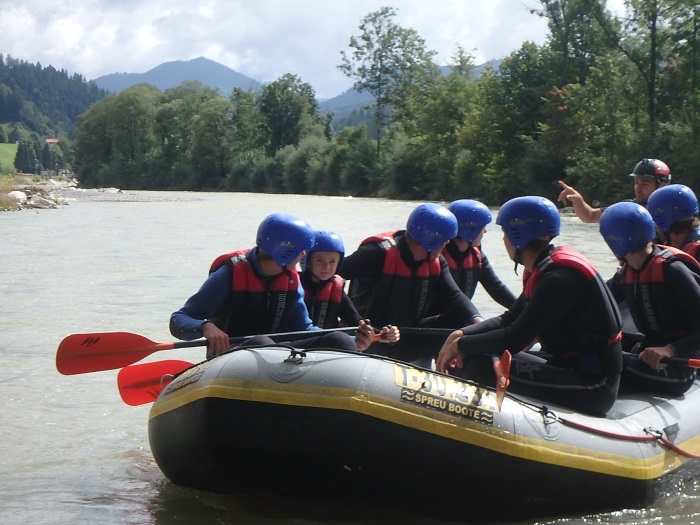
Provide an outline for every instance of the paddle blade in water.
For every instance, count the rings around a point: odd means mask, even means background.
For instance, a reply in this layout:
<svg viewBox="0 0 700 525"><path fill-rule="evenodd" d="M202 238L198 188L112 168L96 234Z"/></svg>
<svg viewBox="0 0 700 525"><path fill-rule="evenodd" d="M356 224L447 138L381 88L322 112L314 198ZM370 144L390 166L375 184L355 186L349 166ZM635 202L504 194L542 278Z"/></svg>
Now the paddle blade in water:
<svg viewBox="0 0 700 525"><path fill-rule="evenodd" d="M175 376L194 364L180 360L166 360L129 366L120 370L117 379L119 391L124 402L132 406L137 406L155 401L160 393L172 380Z"/></svg>

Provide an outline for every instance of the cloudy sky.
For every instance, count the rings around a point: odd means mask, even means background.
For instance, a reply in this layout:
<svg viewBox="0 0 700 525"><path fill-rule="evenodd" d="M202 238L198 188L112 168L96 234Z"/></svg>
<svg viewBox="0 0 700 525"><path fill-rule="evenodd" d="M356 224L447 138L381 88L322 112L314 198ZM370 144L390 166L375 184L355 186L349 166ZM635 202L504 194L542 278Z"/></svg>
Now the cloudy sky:
<svg viewBox="0 0 700 525"><path fill-rule="evenodd" d="M458 44L475 56L477 63L506 56L526 41L544 44L547 30L545 21L529 13L528 6L540 6L537 0L155 0L0 0L0 53L25 61L78 73L89 79L116 72L142 73L164 62L205 57L225 65L260 82L272 82L287 72L295 74L314 88L319 98L330 98L351 87L353 82L336 68L341 61L340 51L349 51L349 38L361 34L358 27L365 16L385 6L396 7L395 24L415 29L426 42L427 48L436 51L438 64L448 64ZM621 4L624 0L609 0L609 4Z"/></svg>

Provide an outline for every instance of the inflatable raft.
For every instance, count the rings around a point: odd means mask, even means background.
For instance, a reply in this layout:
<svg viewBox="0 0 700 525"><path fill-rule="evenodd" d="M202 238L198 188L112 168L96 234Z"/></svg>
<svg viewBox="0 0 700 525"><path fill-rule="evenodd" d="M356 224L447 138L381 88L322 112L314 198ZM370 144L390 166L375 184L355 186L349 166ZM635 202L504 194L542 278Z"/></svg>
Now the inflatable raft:
<svg viewBox="0 0 700 525"><path fill-rule="evenodd" d="M677 490L679 483L699 472L694 456L700 452L700 390L696 384L682 399L667 399L641 395L620 398L606 418L591 417L533 400L507 394L499 411L494 390L400 362L374 356L326 350L297 351L283 345L235 351L187 369L162 391L149 413L149 438L155 461L174 484L223 493L260 489L318 497L361 499L378 498L430 516L472 521L517 519L645 506L664 493Z"/></svg>

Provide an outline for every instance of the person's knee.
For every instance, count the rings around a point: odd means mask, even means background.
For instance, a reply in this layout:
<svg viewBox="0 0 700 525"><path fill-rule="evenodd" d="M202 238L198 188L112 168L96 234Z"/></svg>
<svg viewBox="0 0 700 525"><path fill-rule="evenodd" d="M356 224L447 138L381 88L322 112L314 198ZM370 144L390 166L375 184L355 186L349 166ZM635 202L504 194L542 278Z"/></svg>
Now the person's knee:
<svg viewBox="0 0 700 525"><path fill-rule="evenodd" d="M355 341L353 337L343 332L332 332L321 337L318 342L323 346L329 348L352 351L356 351Z"/></svg>
<svg viewBox="0 0 700 525"><path fill-rule="evenodd" d="M240 345L241 347L246 346L257 346L270 345L275 344L273 339L266 335L257 335L249 338Z"/></svg>

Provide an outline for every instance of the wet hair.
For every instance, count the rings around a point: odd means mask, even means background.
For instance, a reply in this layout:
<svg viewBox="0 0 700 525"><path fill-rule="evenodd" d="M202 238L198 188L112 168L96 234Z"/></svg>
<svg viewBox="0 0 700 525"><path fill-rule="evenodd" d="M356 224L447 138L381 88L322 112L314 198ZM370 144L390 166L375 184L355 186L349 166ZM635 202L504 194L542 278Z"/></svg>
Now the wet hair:
<svg viewBox="0 0 700 525"><path fill-rule="evenodd" d="M671 227L670 231L675 234L681 234L689 232L696 228L700 225L700 220L697 216L692 218L690 218L674 222Z"/></svg>

